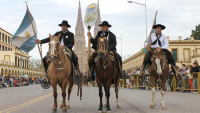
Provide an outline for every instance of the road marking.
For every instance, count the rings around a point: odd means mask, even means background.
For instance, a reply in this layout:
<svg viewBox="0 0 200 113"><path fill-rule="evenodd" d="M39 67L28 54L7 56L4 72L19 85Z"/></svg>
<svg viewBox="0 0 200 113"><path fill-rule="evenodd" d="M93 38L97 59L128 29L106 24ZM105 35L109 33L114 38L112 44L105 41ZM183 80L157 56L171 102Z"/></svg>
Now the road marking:
<svg viewBox="0 0 200 113"><path fill-rule="evenodd" d="M24 107L37 102L46 98L52 96L52 93L48 93L50 94L47 94L43 96L37 98L24 103L18 105L7 109L2 111L0 111L0 113L7 112L5 113L9 113L12 112L16 110ZM58 93L62 91L60 90L58 91L56 92Z"/></svg>

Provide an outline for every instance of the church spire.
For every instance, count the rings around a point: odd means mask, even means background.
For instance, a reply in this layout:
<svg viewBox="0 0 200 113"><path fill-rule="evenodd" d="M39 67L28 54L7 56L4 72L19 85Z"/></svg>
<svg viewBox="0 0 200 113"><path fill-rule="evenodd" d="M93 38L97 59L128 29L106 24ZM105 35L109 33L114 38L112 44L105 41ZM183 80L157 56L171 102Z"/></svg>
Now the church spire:
<svg viewBox="0 0 200 113"><path fill-rule="evenodd" d="M99 0L97 2L97 21L95 23L94 32L94 36L95 38L99 30L100 32L101 28L101 27L97 25L101 24L101 18L100 13Z"/></svg>
<svg viewBox="0 0 200 113"><path fill-rule="evenodd" d="M75 31L75 35L80 36L84 36L84 30L83 26L82 17L81 9L80 0L79 0L79 4L78 13L77 21Z"/></svg>

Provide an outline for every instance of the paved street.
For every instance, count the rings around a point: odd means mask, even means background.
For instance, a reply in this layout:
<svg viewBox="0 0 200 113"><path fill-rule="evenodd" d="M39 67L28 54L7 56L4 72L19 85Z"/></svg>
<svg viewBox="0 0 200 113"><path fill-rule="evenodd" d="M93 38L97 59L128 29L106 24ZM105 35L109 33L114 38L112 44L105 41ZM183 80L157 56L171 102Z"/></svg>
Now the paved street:
<svg viewBox="0 0 200 113"><path fill-rule="evenodd" d="M118 109L117 110L115 100L116 102L114 90L115 89L111 88L111 105L112 113L199 113L200 109L199 105L200 105L200 94L194 94L174 92L166 92L165 98L165 102L167 109L165 110L161 109L160 100L161 98L160 91L156 92L157 105L156 105L155 109L150 109L151 92L147 90L120 89L119 98L121 105L122 109ZM8 88L0 89L0 113L50 113L53 106L52 88L46 90L42 89L40 85L34 85L30 86L12 88ZM76 97L77 91L77 87L75 86L72 92L71 99L71 109L68 109L68 113L96 113L99 105L98 88L96 87L83 87L83 98L81 102L77 96ZM58 90L58 104L61 94L60 90ZM57 109L57 113L62 113L61 109Z"/></svg>

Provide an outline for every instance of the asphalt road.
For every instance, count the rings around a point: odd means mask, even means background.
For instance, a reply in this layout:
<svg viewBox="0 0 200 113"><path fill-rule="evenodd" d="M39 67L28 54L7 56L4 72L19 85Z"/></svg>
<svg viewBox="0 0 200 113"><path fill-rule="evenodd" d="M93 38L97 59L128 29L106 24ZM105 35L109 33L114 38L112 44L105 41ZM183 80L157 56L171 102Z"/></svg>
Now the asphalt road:
<svg viewBox="0 0 200 113"><path fill-rule="evenodd" d="M121 88L119 91L119 100L122 108L117 110L116 106L116 102L115 93L113 88L111 88L111 93L110 104L112 113L200 113L200 94L195 94L176 92L165 92L165 104L167 108L166 110L163 110L160 104L161 96L160 91L156 91L156 105L154 109L150 109L151 97L151 91L145 90L125 89ZM51 113L53 105L52 88L46 90L42 89L40 85L33 85L29 86L9 88L0 89L0 113ZM79 97L76 96L77 92L77 86L74 86L71 96L71 100L70 101L71 107L68 111L68 113L97 113L97 111L99 104L98 87L87 87L83 86L83 97L81 101L80 101ZM58 104L61 96L60 88L58 88ZM62 113L62 110L58 107L57 113ZM106 111L106 109L103 110Z"/></svg>

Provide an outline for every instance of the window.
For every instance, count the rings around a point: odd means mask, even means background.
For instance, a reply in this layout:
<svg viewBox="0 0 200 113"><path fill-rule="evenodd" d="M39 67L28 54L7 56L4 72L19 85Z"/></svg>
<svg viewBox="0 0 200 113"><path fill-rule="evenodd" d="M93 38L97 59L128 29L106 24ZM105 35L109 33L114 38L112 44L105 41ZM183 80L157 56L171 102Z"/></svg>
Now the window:
<svg viewBox="0 0 200 113"><path fill-rule="evenodd" d="M0 42L1 40L1 31L0 33Z"/></svg>
<svg viewBox="0 0 200 113"><path fill-rule="evenodd" d="M10 37L8 37L8 44L10 44Z"/></svg>
<svg viewBox="0 0 200 113"><path fill-rule="evenodd" d="M2 42L4 42L4 34L2 34Z"/></svg>
<svg viewBox="0 0 200 113"><path fill-rule="evenodd" d="M79 50L79 42L77 43L76 44L77 48L76 46L78 52Z"/></svg>
<svg viewBox="0 0 200 113"><path fill-rule="evenodd" d="M190 61L190 49L189 48L185 48L183 54L184 52L184 61Z"/></svg>
<svg viewBox="0 0 200 113"><path fill-rule="evenodd" d="M175 60L176 62L178 58L177 55L177 49L172 49L172 55Z"/></svg>
<svg viewBox="0 0 200 113"><path fill-rule="evenodd" d="M82 51L82 42L80 42L80 51Z"/></svg>
<svg viewBox="0 0 200 113"><path fill-rule="evenodd" d="M5 35L5 41L7 44L7 35Z"/></svg>

